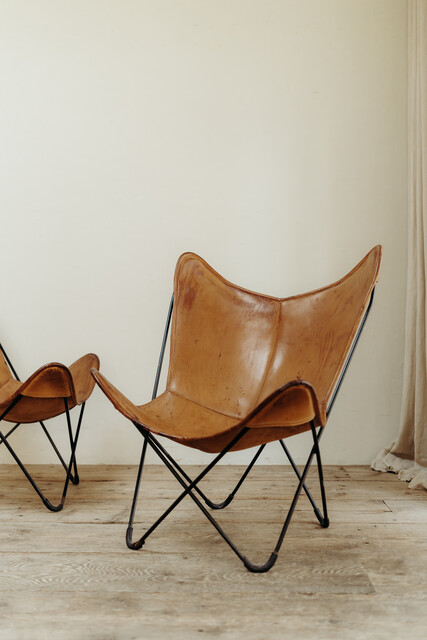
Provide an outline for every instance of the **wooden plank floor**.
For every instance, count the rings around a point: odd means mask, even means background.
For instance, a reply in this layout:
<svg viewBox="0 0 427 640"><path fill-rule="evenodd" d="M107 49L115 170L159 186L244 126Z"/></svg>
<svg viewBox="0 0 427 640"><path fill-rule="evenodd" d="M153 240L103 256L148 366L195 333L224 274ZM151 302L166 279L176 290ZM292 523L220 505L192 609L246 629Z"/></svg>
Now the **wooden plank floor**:
<svg viewBox="0 0 427 640"><path fill-rule="evenodd" d="M226 640L278 639L377 640L427 640L427 491L409 489L393 475L378 474L365 467L326 467L325 474L331 525L326 531L319 527L305 495L301 497L278 561L268 574L250 574L187 497L139 552L128 551L124 538L136 469L132 467L87 466L80 469L81 484L71 488L63 512L48 513L17 467L5 464L0 470L0 640L128 640L218 638ZM274 544L295 485L294 475L288 467L256 466L233 503L223 512L215 514L244 552L255 561L263 561ZM147 469L134 531L141 531L179 493L179 487L168 471L154 465ZM209 495L223 500L242 468L222 466L204 484ZM33 466L31 470L50 497L60 495L59 468L52 466ZM198 467L188 467L186 471L195 476Z"/></svg>

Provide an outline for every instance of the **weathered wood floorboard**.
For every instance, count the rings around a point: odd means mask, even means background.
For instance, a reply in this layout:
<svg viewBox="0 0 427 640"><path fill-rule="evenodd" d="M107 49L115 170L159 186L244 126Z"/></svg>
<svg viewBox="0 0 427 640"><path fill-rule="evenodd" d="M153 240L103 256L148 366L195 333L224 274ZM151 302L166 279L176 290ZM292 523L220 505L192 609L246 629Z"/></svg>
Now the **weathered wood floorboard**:
<svg viewBox="0 0 427 640"><path fill-rule="evenodd" d="M276 566L267 574L249 574L188 497L137 553L127 549L124 538L136 469L132 467L81 467L81 485L71 488L63 512L54 514L47 511L15 465L0 468L0 640L138 640L189 640L206 637L234 640L294 639L351 640L427 639L427 491L411 491L393 475L375 473L364 467L326 467L325 472L331 522L330 529L321 529L306 498L302 495ZM214 514L241 548L256 561L264 560L274 545L295 483L293 472L288 468L257 466L232 504L223 512ZM148 467L135 525L136 534L155 519L181 490L166 469ZM239 467L224 467L204 485L210 496L224 497L243 472ZM57 466L34 466L30 469L40 480L40 484L53 495L60 495L62 478ZM310 478L314 496L318 494L314 476ZM188 467L187 472L194 477L200 468Z"/></svg>

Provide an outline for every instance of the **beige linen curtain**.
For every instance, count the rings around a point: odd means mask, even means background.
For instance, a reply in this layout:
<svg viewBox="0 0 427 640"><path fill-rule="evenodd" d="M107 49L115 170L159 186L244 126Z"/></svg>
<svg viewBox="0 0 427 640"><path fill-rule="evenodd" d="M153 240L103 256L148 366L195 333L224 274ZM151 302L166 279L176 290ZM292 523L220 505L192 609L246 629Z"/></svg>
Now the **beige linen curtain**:
<svg viewBox="0 0 427 640"><path fill-rule="evenodd" d="M409 80L408 91L409 139L409 204L408 291L407 295L406 332L402 410L398 437L388 448L381 451L372 463L372 468L379 471L392 471L397 473L402 480L410 481L410 488L427 488L427 313L426 309L427 251L427 0L409 0Z"/></svg>

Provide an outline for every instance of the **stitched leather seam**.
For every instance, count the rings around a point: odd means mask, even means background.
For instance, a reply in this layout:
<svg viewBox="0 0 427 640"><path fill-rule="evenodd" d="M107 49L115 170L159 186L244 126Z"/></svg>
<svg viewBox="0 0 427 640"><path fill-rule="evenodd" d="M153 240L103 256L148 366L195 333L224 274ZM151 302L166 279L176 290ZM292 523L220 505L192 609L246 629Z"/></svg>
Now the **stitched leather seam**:
<svg viewBox="0 0 427 640"><path fill-rule="evenodd" d="M182 398L192 403L205 409L205 410L213 412L228 418L235 419L239 422L243 419L238 416L227 414L211 408L204 405L196 401L174 391L168 390L168 393L170 393L177 396Z"/></svg>
<svg viewBox="0 0 427 640"><path fill-rule="evenodd" d="M271 350L268 363L267 363L263 377L260 385L258 395L257 393L255 404L253 408L257 407L260 401L260 398L272 364L275 356L279 337L279 333L280 323L282 311L282 305L279 301L278 310L276 322L275 332L275 336L273 344Z"/></svg>

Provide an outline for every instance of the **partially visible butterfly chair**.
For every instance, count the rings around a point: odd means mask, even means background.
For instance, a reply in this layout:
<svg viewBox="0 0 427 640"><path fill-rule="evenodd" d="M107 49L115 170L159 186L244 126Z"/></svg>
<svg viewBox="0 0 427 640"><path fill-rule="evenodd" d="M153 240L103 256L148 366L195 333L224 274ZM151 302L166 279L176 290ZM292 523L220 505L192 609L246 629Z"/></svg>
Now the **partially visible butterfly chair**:
<svg viewBox="0 0 427 640"><path fill-rule="evenodd" d="M21 382L2 345L0 345L0 421L16 423L10 430L4 433L0 430L0 444L4 444L48 509L52 511L60 511L63 507L70 481L78 485L79 479L76 461L76 449L86 401L93 390L94 382L90 374L91 367L99 367L99 358L93 354L85 355L68 368L60 363L46 364L30 376L25 382ZM9 438L18 427L26 423L39 423L66 473L62 495L58 504L53 504L43 493L10 444ZM68 463L64 460L43 421L65 413L70 447ZM70 414L70 410L77 405L81 406L76 428L73 435Z"/></svg>
<svg viewBox="0 0 427 640"><path fill-rule="evenodd" d="M381 247L377 246L346 276L332 285L307 294L285 298L275 298L245 290L225 280L197 255L186 253L181 256L176 266L173 296L167 320L155 382L152 402L137 407L121 393L98 371L92 371L95 380L114 406L136 426L144 440L126 538L129 549L139 549L148 537L185 496L189 495L249 570L259 572L268 571L275 562L300 494L304 490L322 527L329 526L319 445L320 439L371 305L381 260ZM298 478L298 485L275 548L264 565L253 564L233 543L203 503L211 509L222 509L230 503L266 445L278 440ZM183 491L158 520L137 540L133 541L133 523L146 452L148 444L182 486ZM217 504L206 498L198 484L226 453L250 447L257 448L252 460L240 480L225 500ZM218 455L193 481L155 436L162 436L187 446ZM299 471L283 439L305 431L311 431L313 442L304 469ZM305 482L312 460L316 457L323 511L318 508ZM156 398L159 379L171 317L172 321L169 370L165 392Z"/></svg>

